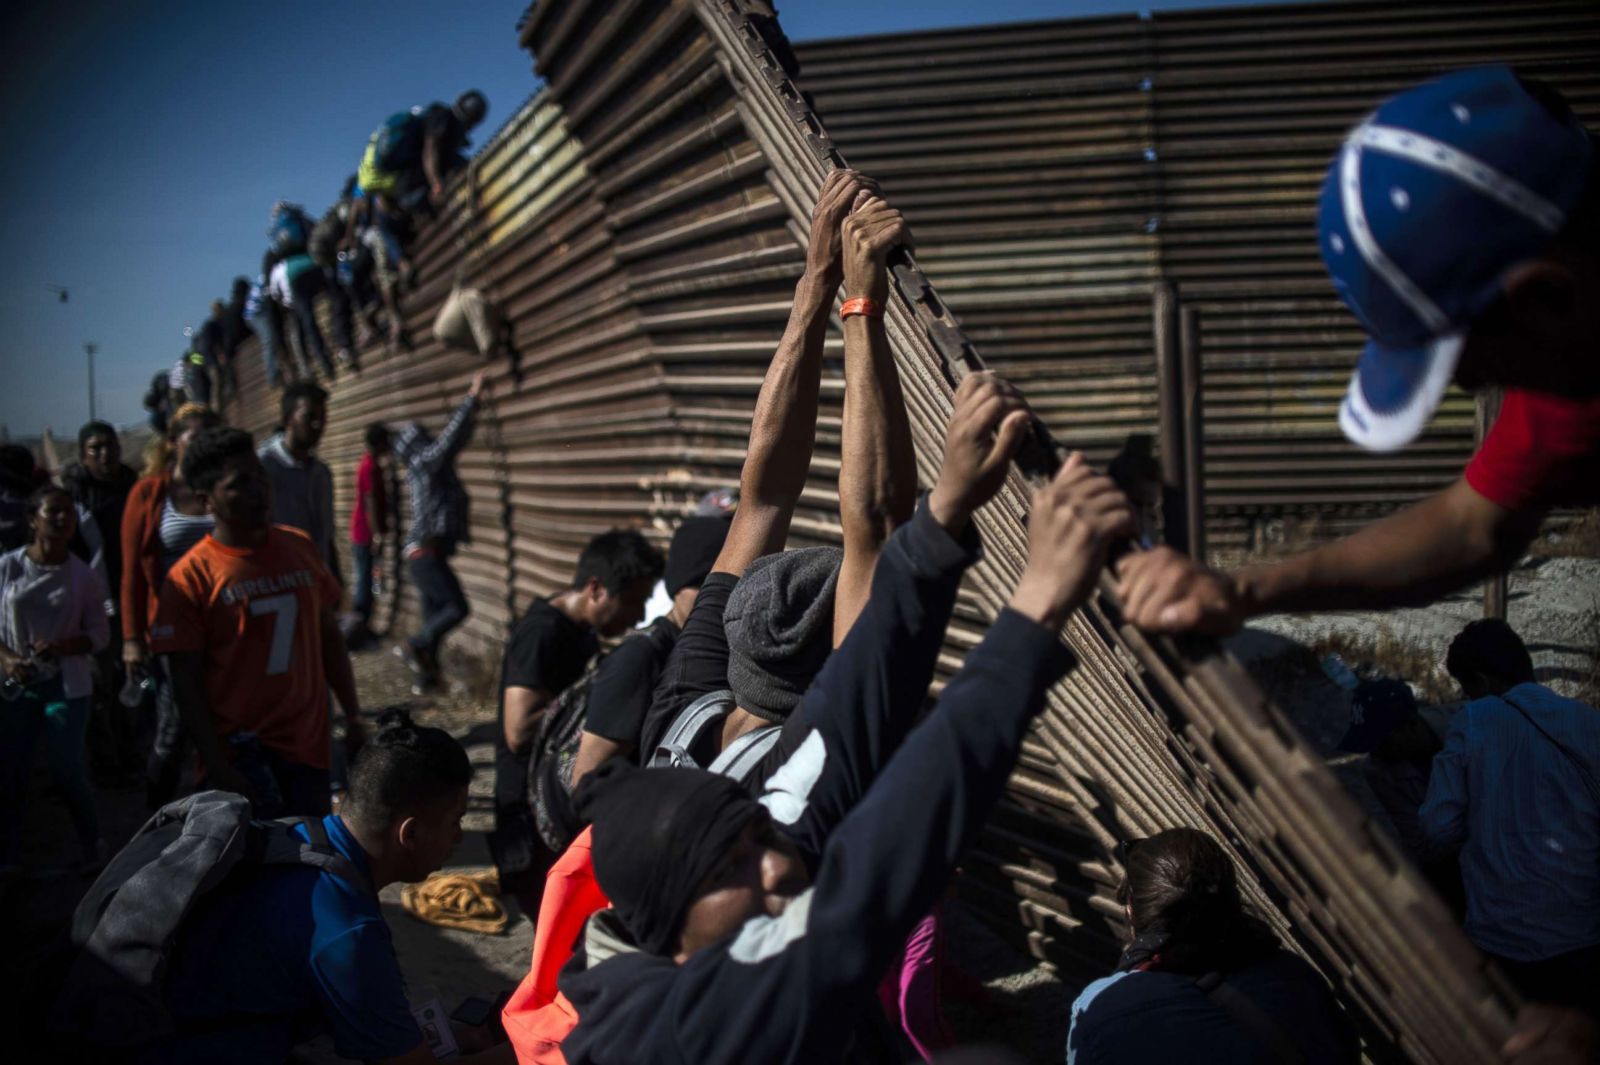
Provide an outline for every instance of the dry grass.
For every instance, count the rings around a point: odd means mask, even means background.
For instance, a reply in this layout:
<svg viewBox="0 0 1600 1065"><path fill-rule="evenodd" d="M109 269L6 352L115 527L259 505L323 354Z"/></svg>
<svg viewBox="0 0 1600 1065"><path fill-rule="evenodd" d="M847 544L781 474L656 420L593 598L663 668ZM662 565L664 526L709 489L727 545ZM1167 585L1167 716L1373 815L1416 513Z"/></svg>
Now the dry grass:
<svg viewBox="0 0 1600 1065"><path fill-rule="evenodd" d="M1444 659L1438 648L1400 639L1384 629L1374 637L1358 637L1348 633L1331 632L1320 635L1306 649L1319 661L1328 654L1337 654L1357 673L1365 676L1375 674L1404 680L1412 684L1423 704L1445 703L1461 699L1460 691L1444 668Z"/></svg>
<svg viewBox="0 0 1600 1065"><path fill-rule="evenodd" d="M1529 553L1538 557L1578 557L1589 558L1600 557L1600 508L1592 508L1569 520L1557 519L1549 523L1529 548Z"/></svg>

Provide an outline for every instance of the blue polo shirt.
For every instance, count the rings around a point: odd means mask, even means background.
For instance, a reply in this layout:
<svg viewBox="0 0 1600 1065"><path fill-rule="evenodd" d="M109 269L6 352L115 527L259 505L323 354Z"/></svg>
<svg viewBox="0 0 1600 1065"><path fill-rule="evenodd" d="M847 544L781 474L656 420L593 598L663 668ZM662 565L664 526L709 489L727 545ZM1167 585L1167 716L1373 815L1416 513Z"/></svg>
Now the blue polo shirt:
<svg viewBox="0 0 1600 1065"><path fill-rule="evenodd" d="M386 1060L412 1051L424 1040L408 1004L391 937L375 892L337 875L305 867L270 867L248 874L248 882L216 891L197 907L174 951L166 985L166 998L180 1033L140 1058L147 1062L283 1063L292 1046L324 1033L331 1033L338 1055L353 1060ZM336 815L323 818L331 845L370 878L369 857Z"/></svg>

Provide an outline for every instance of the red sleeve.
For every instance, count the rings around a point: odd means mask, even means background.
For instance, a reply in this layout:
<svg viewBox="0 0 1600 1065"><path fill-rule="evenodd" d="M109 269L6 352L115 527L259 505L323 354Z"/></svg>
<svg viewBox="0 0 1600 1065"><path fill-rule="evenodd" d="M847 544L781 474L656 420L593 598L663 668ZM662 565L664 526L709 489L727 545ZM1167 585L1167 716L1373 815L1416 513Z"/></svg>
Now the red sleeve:
<svg viewBox="0 0 1600 1065"><path fill-rule="evenodd" d="M154 620L150 629L150 651L162 654L204 650L206 641L206 611L205 594L193 562L194 556L192 552L173 567L162 587Z"/></svg>
<svg viewBox="0 0 1600 1065"><path fill-rule="evenodd" d="M123 563L120 584L121 623L124 640L145 639L149 616L149 607L143 548L146 529L151 510L151 500L154 494L153 483L149 478L136 483L125 506L120 532Z"/></svg>
<svg viewBox="0 0 1600 1065"><path fill-rule="evenodd" d="M1593 464L1600 455L1600 398L1575 400L1546 393L1507 389L1498 418L1464 473L1468 484L1483 497L1510 510L1553 505L1589 505L1600 502L1600 481L1592 476Z"/></svg>
<svg viewBox="0 0 1600 1065"><path fill-rule="evenodd" d="M373 462L370 456L365 456L358 467L357 476L357 488L358 498L374 492L375 471Z"/></svg>

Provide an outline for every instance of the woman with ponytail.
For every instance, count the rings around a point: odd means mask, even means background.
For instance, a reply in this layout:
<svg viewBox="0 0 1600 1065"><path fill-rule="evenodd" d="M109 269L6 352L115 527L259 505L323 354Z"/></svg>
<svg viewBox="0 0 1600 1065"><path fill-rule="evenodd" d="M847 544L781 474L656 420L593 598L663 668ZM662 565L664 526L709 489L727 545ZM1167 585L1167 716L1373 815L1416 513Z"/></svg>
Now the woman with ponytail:
<svg viewBox="0 0 1600 1065"><path fill-rule="evenodd" d="M1244 902L1231 858L1209 834L1179 827L1122 846L1125 875L1118 894L1133 934L1114 973L1087 986L1073 1005L1067 1048L1068 1065L1157 1061L1246 1065L1285 1062L1324 1065L1357 1061L1359 1046L1322 977L1303 958L1283 948L1276 933Z"/></svg>

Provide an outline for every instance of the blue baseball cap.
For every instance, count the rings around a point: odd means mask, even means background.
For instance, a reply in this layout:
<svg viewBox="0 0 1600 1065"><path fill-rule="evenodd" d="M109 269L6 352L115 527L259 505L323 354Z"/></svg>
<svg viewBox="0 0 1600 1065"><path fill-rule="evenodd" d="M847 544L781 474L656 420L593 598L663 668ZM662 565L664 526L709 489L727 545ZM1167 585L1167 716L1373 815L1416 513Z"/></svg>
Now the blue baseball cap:
<svg viewBox="0 0 1600 1065"><path fill-rule="evenodd" d="M1351 441L1373 451L1395 450L1413 441L1436 410L1453 375L1473 319L1498 298L1506 270L1544 249L1585 193L1595 152L1590 134L1555 93L1525 84L1508 66L1490 66L1459 71L1415 87L1388 100L1350 133L1323 183L1319 214L1319 246L1336 291L1370 336L1340 410L1340 427Z"/></svg>

